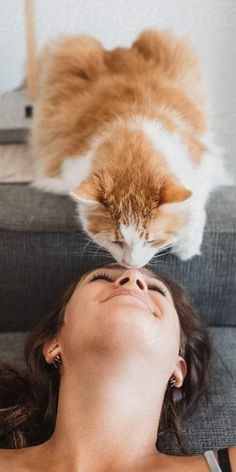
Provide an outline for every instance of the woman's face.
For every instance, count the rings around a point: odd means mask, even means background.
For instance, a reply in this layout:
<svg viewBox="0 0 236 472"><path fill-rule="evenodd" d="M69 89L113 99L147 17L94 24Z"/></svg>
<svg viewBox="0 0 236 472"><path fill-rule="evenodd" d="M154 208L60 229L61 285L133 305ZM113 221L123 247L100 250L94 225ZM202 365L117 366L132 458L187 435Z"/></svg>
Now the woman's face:
<svg viewBox="0 0 236 472"><path fill-rule="evenodd" d="M66 308L63 326L59 335L60 350L64 366L77 364L80 357L86 353L105 356L113 362L123 359L126 363L130 359L147 361L149 366L154 368L167 382L174 369L179 358L180 334L179 319L170 293L165 285L159 280L157 275L146 269L125 268L114 264L93 271L84 275L80 280Z"/></svg>

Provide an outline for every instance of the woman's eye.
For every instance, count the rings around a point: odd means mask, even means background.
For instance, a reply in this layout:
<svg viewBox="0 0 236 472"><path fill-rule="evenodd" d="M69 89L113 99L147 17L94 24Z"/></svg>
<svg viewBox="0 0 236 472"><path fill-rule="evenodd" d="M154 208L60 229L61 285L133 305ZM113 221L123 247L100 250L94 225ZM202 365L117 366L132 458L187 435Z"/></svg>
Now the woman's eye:
<svg viewBox="0 0 236 472"><path fill-rule="evenodd" d="M110 282L114 281L113 280L108 274L104 273L95 273L91 278L89 281L90 282L101 279L106 280ZM149 290L153 290L157 291L163 295L164 296L166 296L166 291L162 288L156 285L148 284L148 288Z"/></svg>
<svg viewBox="0 0 236 472"><path fill-rule="evenodd" d="M166 296L166 293L164 289L158 286L154 285L148 285L148 289L150 290L154 290L159 292L160 293L164 296Z"/></svg>
<svg viewBox="0 0 236 472"><path fill-rule="evenodd" d="M96 273L91 277L90 282L91 282L95 280L102 279L109 281L113 281L113 279L108 275L104 273Z"/></svg>

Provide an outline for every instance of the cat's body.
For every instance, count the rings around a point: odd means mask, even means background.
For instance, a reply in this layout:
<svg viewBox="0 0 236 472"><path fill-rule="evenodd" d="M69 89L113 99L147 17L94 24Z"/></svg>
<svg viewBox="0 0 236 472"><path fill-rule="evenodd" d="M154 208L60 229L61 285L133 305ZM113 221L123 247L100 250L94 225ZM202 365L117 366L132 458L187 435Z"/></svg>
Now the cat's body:
<svg viewBox="0 0 236 472"><path fill-rule="evenodd" d="M79 204L79 216L85 230L98 244L105 247L121 265L142 267L159 251L170 245L181 259L187 259L200 252L205 220L205 203L210 192L219 185L226 184L228 180L219 151L212 142L208 121L208 113L204 95L198 59L185 41L174 38L166 32L147 31L142 33L130 49L120 48L110 51L105 51L98 42L88 37L66 38L45 50L41 58L38 102L36 106L31 142L36 159L37 175L34 185L44 190L61 194L71 193Z"/></svg>

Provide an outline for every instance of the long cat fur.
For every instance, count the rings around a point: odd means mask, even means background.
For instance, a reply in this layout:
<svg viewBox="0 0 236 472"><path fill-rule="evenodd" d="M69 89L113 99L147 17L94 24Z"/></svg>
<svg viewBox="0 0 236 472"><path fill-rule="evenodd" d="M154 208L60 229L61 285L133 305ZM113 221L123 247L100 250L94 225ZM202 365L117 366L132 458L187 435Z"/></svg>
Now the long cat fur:
<svg viewBox="0 0 236 472"><path fill-rule="evenodd" d="M39 62L38 98L36 103L30 143L35 157L36 177L33 185L42 190L60 194L70 194L78 204L78 217L88 235L99 245L105 248L122 266L142 267L163 249L171 247L173 252L184 261L200 253L206 217L205 205L210 192L220 185L230 183L225 170L221 151L214 143L211 132L207 100L199 58L186 39L176 38L168 31L144 30L129 48L104 49L100 42L90 36L62 37L46 46L40 55Z"/></svg>

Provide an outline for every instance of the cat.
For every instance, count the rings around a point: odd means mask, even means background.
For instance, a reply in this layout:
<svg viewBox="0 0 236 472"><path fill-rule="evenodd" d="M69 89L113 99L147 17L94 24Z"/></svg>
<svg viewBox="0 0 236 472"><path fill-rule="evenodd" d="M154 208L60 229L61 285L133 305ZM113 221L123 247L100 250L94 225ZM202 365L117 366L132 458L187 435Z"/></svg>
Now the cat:
<svg viewBox="0 0 236 472"><path fill-rule="evenodd" d="M36 103L30 141L36 165L36 177L32 185L42 190L60 194L68 194L77 202L79 219L83 228L94 242L107 250L120 265L127 267L142 267L163 250L169 249L183 261L200 254L206 217L205 205L210 192L221 185L231 184L225 169L221 151L214 143L210 128L208 107L199 58L186 38L177 38L170 32L150 29L142 31L130 48L104 49L99 41L89 36L62 37L46 46L39 57L38 99Z"/></svg>

